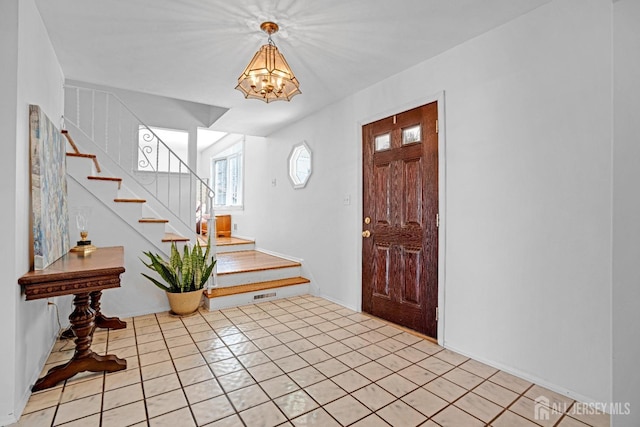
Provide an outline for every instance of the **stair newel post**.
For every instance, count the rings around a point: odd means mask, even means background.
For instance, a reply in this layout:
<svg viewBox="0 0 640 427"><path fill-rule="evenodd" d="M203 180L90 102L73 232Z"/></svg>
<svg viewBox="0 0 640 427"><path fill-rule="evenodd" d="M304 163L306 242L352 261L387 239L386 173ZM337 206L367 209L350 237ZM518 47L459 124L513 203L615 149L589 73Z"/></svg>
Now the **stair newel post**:
<svg viewBox="0 0 640 427"><path fill-rule="evenodd" d="M209 214L207 221L208 221L208 237L213 243L211 247L211 255L217 258L217 245L215 244L217 235L214 208L214 193L212 189L206 184L206 200L208 204L208 208ZM209 289L213 288L217 286L217 274L218 264L216 263L213 270L209 283L210 287Z"/></svg>

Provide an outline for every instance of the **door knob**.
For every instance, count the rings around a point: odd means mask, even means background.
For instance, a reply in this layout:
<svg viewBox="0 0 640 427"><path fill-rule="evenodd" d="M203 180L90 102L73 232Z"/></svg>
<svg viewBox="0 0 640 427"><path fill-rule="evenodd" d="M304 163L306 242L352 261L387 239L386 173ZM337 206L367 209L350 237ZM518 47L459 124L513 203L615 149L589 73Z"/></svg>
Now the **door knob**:
<svg viewBox="0 0 640 427"><path fill-rule="evenodd" d="M368 230L366 230L362 232L362 236L365 238L369 238L371 236L371 232Z"/></svg>

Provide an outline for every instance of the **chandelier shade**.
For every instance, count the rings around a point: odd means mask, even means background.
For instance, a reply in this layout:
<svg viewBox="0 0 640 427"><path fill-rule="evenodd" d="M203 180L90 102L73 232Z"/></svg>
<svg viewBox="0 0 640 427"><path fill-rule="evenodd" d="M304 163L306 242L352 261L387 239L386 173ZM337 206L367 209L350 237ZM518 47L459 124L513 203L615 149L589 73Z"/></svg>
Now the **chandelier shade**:
<svg viewBox="0 0 640 427"><path fill-rule="evenodd" d="M270 22L266 22L261 25L261 29L269 34L268 43L260 48L238 79L236 89L242 92L246 98L259 99L267 103L280 100L290 101L293 96L300 94L299 83L281 52L277 48L271 39L271 34L277 32L278 28L277 24Z"/></svg>

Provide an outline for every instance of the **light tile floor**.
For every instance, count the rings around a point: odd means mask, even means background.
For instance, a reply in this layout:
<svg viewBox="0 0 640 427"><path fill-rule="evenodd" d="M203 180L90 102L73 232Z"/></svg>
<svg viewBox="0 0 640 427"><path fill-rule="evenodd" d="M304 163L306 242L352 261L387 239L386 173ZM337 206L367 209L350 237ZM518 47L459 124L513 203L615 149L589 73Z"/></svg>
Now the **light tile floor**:
<svg viewBox="0 0 640 427"><path fill-rule="evenodd" d="M609 426L609 417L605 415L586 415L573 400L448 350L394 326L317 297L305 296L211 312L201 311L191 317L177 318L163 312L129 319L127 330L96 331L92 348L102 354L106 352L126 358L128 365L125 371L110 373L83 373L55 387L32 395L17 426L117 426L187 427L192 426L371 426L481 426L510 427L543 425L568 427ZM57 342L42 373L72 356L73 341Z"/></svg>

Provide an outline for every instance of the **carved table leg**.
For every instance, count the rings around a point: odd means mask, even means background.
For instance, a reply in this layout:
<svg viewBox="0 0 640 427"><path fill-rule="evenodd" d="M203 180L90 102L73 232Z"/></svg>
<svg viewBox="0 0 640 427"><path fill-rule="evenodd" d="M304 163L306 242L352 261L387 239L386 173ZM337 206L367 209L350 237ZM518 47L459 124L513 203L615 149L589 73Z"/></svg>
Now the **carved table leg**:
<svg viewBox="0 0 640 427"><path fill-rule="evenodd" d="M91 307L95 313L95 326L100 328L121 329L126 328L126 322L122 321L116 317L109 317L105 316L101 313L100 306L101 291L95 291L91 293Z"/></svg>
<svg viewBox="0 0 640 427"><path fill-rule="evenodd" d="M95 325L94 320L95 316L93 311L89 305L89 293L75 294L74 301L75 309L69 317L73 331L77 337L75 341L76 345L75 352L71 360L65 364L57 366L49 370L46 376L38 380L32 388L34 392L51 387L62 381L67 379L80 372L87 371L97 372L102 371L112 372L126 369L126 360L118 358L114 355L101 356L90 350L93 332Z"/></svg>

